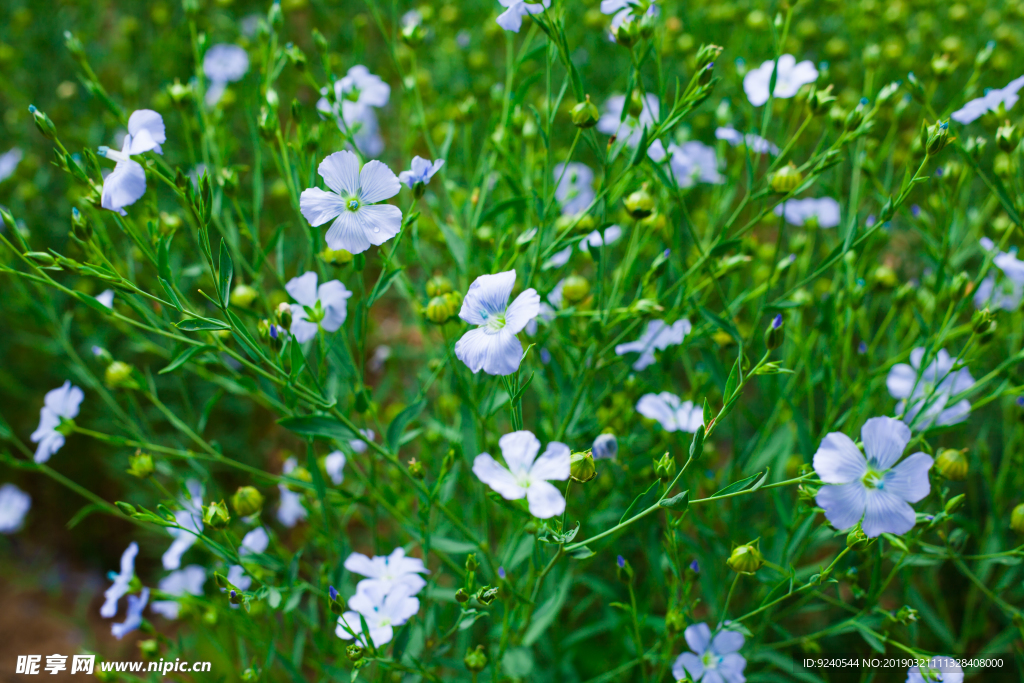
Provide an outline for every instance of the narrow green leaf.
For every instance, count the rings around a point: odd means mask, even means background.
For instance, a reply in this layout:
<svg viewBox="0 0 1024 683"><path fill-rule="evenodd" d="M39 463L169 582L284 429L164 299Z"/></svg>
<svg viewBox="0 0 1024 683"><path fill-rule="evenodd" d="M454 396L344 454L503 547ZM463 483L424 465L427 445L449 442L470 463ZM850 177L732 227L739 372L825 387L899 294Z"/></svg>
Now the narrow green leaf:
<svg viewBox="0 0 1024 683"><path fill-rule="evenodd" d="M379 299L390 287L395 278L401 273L402 268L396 268L382 275L374 287L367 299L366 308L371 307L375 301Z"/></svg>
<svg viewBox="0 0 1024 683"><path fill-rule="evenodd" d="M402 435L409 423L417 417L426 405L426 401L421 400L409 406L403 410L396 416L388 427L387 432L386 439L389 449L393 451L397 450Z"/></svg>
<svg viewBox="0 0 1024 683"><path fill-rule="evenodd" d="M233 274L233 263L227 247L226 242L222 239L220 244L219 257L219 289L221 301L224 308L227 308L229 304Z"/></svg>
<svg viewBox="0 0 1024 683"><path fill-rule="evenodd" d="M285 418L278 420L278 424L295 433L305 436L315 436L334 439L347 442L358 437L350 429L334 418L322 415L310 415L306 416L297 416Z"/></svg>
<svg viewBox="0 0 1024 683"><path fill-rule="evenodd" d="M183 365L196 355L207 350L210 350L216 347L208 345L202 345L198 346L191 346L177 356L166 366L157 373L160 374L165 374L175 370Z"/></svg>
<svg viewBox="0 0 1024 683"><path fill-rule="evenodd" d="M585 559L595 555L594 551L592 551L589 547L584 545L577 548L573 550L568 553L572 558L579 560Z"/></svg>
<svg viewBox="0 0 1024 683"><path fill-rule="evenodd" d="M685 511L688 507L688 491L683 492L670 498L660 501L660 506L673 510L680 511Z"/></svg>
<svg viewBox="0 0 1024 683"><path fill-rule="evenodd" d="M103 314L108 314L112 311L95 298L82 292L75 292L75 296L83 303L89 307Z"/></svg>
<svg viewBox="0 0 1024 683"><path fill-rule="evenodd" d="M655 480L644 492L637 496L619 520L620 524L652 506L657 502L659 495L658 490L661 484L661 480Z"/></svg>
<svg viewBox="0 0 1024 683"><path fill-rule="evenodd" d="M221 330L227 330L231 329L229 325L220 320L204 318L191 318L179 322L175 325L180 330L192 332L200 331Z"/></svg>
<svg viewBox="0 0 1024 683"><path fill-rule="evenodd" d="M749 484L762 474L758 473L731 484L713 494L711 498L719 497L744 490L747 486Z"/></svg>
<svg viewBox="0 0 1024 683"><path fill-rule="evenodd" d="M183 312L183 308L173 288L167 279L160 277L159 280L161 285L170 301L179 312Z"/></svg>

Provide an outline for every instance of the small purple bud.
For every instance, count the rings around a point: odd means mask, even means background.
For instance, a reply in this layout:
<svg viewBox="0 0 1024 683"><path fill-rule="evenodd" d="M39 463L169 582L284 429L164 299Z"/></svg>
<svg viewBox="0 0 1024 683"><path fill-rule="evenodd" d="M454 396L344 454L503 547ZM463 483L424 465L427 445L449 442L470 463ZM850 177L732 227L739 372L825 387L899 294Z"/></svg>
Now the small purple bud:
<svg viewBox="0 0 1024 683"><path fill-rule="evenodd" d="M229 595L231 598L235 598L237 595L236 591L232 589L229 593Z"/></svg>
<svg viewBox="0 0 1024 683"><path fill-rule="evenodd" d="M269 333L272 339L278 339L278 328L276 324L271 324L269 328Z"/></svg>
<svg viewBox="0 0 1024 683"><path fill-rule="evenodd" d="M935 173L936 177L941 177L943 174L943 169L940 167L935 170Z"/></svg>
<svg viewBox="0 0 1024 683"><path fill-rule="evenodd" d="M778 329L782 326L783 322L783 317L781 313L779 313L773 318L772 323L772 329Z"/></svg>
<svg viewBox="0 0 1024 683"><path fill-rule="evenodd" d="M915 218L919 217L921 210L919 205L915 204L911 206L911 210L912 214Z"/></svg>
<svg viewBox="0 0 1024 683"><path fill-rule="evenodd" d="M874 226L877 220L875 215L869 215L866 220L866 227L870 227Z"/></svg>
<svg viewBox="0 0 1024 683"><path fill-rule="evenodd" d="M619 555L617 557L617 566L622 569L625 565L625 560L623 556Z"/></svg>
<svg viewBox="0 0 1024 683"><path fill-rule="evenodd" d="M1024 407L1024 395L1020 396L1016 399L1017 406Z"/></svg>
<svg viewBox="0 0 1024 683"><path fill-rule="evenodd" d="M671 251L670 249L666 248L663 253L663 257L667 258L670 255Z"/></svg>
<svg viewBox="0 0 1024 683"><path fill-rule="evenodd" d="M934 515L926 515L926 520L930 522L934 520Z"/></svg>
<svg viewBox="0 0 1024 683"><path fill-rule="evenodd" d="M499 566L498 570L497 571L499 578L503 580L506 578L506 572L503 566Z"/></svg>
<svg viewBox="0 0 1024 683"><path fill-rule="evenodd" d="M858 346L858 353L860 354L864 354L867 352L868 348L865 342L861 341Z"/></svg>
<svg viewBox="0 0 1024 683"><path fill-rule="evenodd" d="M546 365L546 364L550 363L551 359L551 353L545 348L540 349L540 356L542 363Z"/></svg>
<svg viewBox="0 0 1024 683"><path fill-rule="evenodd" d="M700 572L698 561L695 558L689 565L690 569L696 573Z"/></svg>
<svg viewBox="0 0 1024 683"><path fill-rule="evenodd" d="M98 356L102 354L103 349L97 345L93 345L91 350L94 356Z"/></svg>
<svg viewBox="0 0 1024 683"><path fill-rule="evenodd" d="M329 586L329 594L331 602L337 601L338 597L338 593L334 586Z"/></svg>

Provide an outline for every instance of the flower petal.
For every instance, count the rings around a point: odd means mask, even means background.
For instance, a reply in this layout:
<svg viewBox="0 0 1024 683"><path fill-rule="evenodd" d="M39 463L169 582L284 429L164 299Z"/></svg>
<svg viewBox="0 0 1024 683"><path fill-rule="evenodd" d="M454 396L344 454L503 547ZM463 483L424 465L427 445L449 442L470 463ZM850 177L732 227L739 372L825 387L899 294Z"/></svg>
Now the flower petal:
<svg viewBox="0 0 1024 683"><path fill-rule="evenodd" d="M675 408L679 406L679 398L667 392L659 394L644 394L636 405L636 411L645 417L658 421L666 431L673 432L678 430L679 426L676 420ZM666 400L666 395L673 397L675 401L670 406L670 400Z"/></svg>
<svg viewBox="0 0 1024 683"><path fill-rule="evenodd" d="M910 503L915 503L927 496L930 492L930 485L928 473L934 462L932 458L923 452L917 452L907 457L884 475L882 489Z"/></svg>
<svg viewBox="0 0 1024 683"><path fill-rule="evenodd" d="M911 437L911 432L908 426L902 421L889 417L875 417L866 421L861 430L861 436L864 447L864 451L870 463L881 470L886 470L899 460Z"/></svg>
<svg viewBox="0 0 1024 683"><path fill-rule="evenodd" d="M132 155L141 154L150 150L162 153L160 145L166 142L165 124L160 114L152 110L144 109L134 111L131 115L128 122L128 132L131 137L131 143L128 153Z"/></svg>
<svg viewBox="0 0 1024 683"><path fill-rule="evenodd" d="M867 490L861 481L854 481L849 483L838 485L827 485L822 487L816 496L815 500L818 506L824 509L826 518L837 530L844 531L854 526L865 513Z"/></svg>
<svg viewBox="0 0 1024 683"><path fill-rule="evenodd" d="M505 329L512 334L517 334L525 327L527 323L538 315L540 310L540 295L532 288L528 288L516 297L505 313Z"/></svg>
<svg viewBox="0 0 1024 683"><path fill-rule="evenodd" d="M535 461L540 450L541 443L532 432L525 430L520 430L503 435L499 440L502 455L510 471L514 473L529 472Z"/></svg>
<svg viewBox="0 0 1024 683"><path fill-rule="evenodd" d="M367 240L373 245L378 246L397 235L401 228L403 216L401 210L396 206L385 204L379 205L364 205L354 214L362 227Z"/></svg>
<svg viewBox="0 0 1024 683"><path fill-rule="evenodd" d="M488 274L477 277L471 285L463 301L459 316L465 321L474 325L485 325L490 317L496 314L505 314L509 299L516 280L516 270L510 270L494 274Z"/></svg>
<svg viewBox="0 0 1024 683"><path fill-rule="evenodd" d="M707 650L711 642L711 631L706 623L699 623L691 625L684 630L684 637L691 650L698 655L703 655Z"/></svg>
<svg viewBox="0 0 1024 683"><path fill-rule="evenodd" d="M361 222L356 216L358 212L344 210L333 223L325 235L325 239L329 247L334 250L345 250L353 254L361 253L370 248L371 244Z"/></svg>
<svg viewBox="0 0 1024 683"><path fill-rule="evenodd" d="M346 210L345 201L340 195L317 188L308 188L300 194L300 212L312 226L320 226L342 215Z"/></svg>
<svg viewBox="0 0 1024 683"><path fill-rule="evenodd" d="M571 453L569 448L565 443L551 442L541 456L534 462L530 471L530 477L542 480L556 480L563 481L569 478Z"/></svg>
<svg viewBox="0 0 1024 683"><path fill-rule="evenodd" d="M566 502L561 492L554 486L546 481L534 480L526 491L530 514L540 519L547 519L561 514L565 511Z"/></svg>
<svg viewBox="0 0 1024 683"><path fill-rule="evenodd" d="M347 289L339 280L333 280L318 286L317 297L320 302L324 312L324 317L320 324L327 332L333 332L340 328L347 318L347 299L352 296L352 292Z"/></svg>
<svg viewBox="0 0 1024 683"><path fill-rule="evenodd" d="M890 371L886 379L886 384L891 396L902 399L907 398L911 395L917 377L917 373L910 365L901 363L893 366Z"/></svg>
<svg viewBox="0 0 1024 683"><path fill-rule="evenodd" d="M146 178L144 168L136 161L128 159L117 163L113 171L104 178L101 200L101 207L126 215L122 207L133 204L142 197L146 190Z"/></svg>
<svg viewBox="0 0 1024 683"><path fill-rule="evenodd" d="M370 204L379 202L394 196L401 190L401 184L392 170L385 164L376 160L371 160L364 165L359 175L359 198L361 203Z"/></svg>
<svg viewBox="0 0 1024 683"><path fill-rule="evenodd" d="M355 153L347 150L333 153L324 158L318 167L318 172L328 187L339 195L355 197L359 191L360 173L359 160Z"/></svg>
<svg viewBox="0 0 1024 683"><path fill-rule="evenodd" d="M468 331L455 345L455 355L475 373L482 369L487 374L498 376L506 376L518 370L522 359L522 345L517 337L506 330L500 330L496 333L488 333L483 327Z"/></svg>
<svg viewBox="0 0 1024 683"><path fill-rule="evenodd" d="M718 670L726 683L745 683L745 678L743 673L746 663L745 658L736 653L731 653L724 656L718 665Z"/></svg>
<svg viewBox="0 0 1024 683"><path fill-rule="evenodd" d="M848 436L839 432L833 432L826 435L813 458L813 466L820 479L825 483L836 484L843 484L860 479L867 471L867 462L856 445Z"/></svg>
<svg viewBox="0 0 1024 683"><path fill-rule="evenodd" d="M513 2L511 6L497 17L496 22L500 27L506 30L519 33L522 23L522 12L519 10L523 3L521 1Z"/></svg>
<svg viewBox="0 0 1024 683"><path fill-rule="evenodd" d="M712 640L710 646L712 651L721 656L731 653L738 652L743 646L745 639L741 633L729 630L722 630Z"/></svg>
<svg viewBox="0 0 1024 683"><path fill-rule="evenodd" d="M315 306L317 299L317 286L318 276L316 272L312 271L308 271L302 275L292 279L285 285L285 289L291 297L301 305L311 307Z"/></svg>
<svg viewBox="0 0 1024 683"><path fill-rule="evenodd" d="M882 489L871 489L866 492L866 508L862 528L867 536L873 538L878 536L882 533L889 533L900 535L910 530L915 524L915 514L913 508L906 502L894 494Z"/></svg>
<svg viewBox="0 0 1024 683"><path fill-rule="evenodd" d="M361 553L353 552L346 559L343 565L345 569L353 573L370 578L374 578L380 576L382 567L380 563L376 563L369 557Z"/></svg>
<svg viewBox="0 0 1024 683"><path fill-rule="evenodd" d="M514 500L523 498L526 494L526 489L519 484L508 469L499 464L493 457L486 453L481 453L475 458L472 470L479 480L487 485L507 500Z"/></svg>

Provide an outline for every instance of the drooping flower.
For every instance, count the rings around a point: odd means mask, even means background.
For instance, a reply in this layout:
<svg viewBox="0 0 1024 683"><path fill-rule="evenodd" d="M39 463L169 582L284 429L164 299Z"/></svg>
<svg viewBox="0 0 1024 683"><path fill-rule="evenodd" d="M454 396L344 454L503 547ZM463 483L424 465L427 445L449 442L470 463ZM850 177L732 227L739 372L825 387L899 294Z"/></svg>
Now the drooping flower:
<svg viewBox="0 0 1024 683"><path fill-rule="evenodd" d="M840 205L835 199L828 197L821 198L790 199L775 207L774 214L778 217L784 215L786 221L792 225L802 226L810 219L816 219L817 226L821 228L834 228L840 223Z"/></svg>
<svg viewBox="0 0 1024 683"><path fill-rule="evenodd" d="M605 433L598 436L593 443L592 448L592 455L595 460L604 459L611 459L616 456L618 449L618 445L617 440L614 434Z"/></svg>
<svg viewBox="0 0 1024 683"><path fill-rule="evenodd" d="M974 297L974 302L977 308L981 309L987 307L1011 311L1016 310L1024 296L1024 261L1017 259L1015 247L1009 252L999 251L993 259L993 263L998 267L1005 277L997 279L996 273L992 272L987 275L979 285ZM995 250L995 244L988 238L982 238L981 245L987 251Z"/></svg>
<svg viewBox="0 0 1024 683"><path fill-rule="evenodd" d="M554 177L557 184L555 191L555 197L561 206L563 215L575 215L587 209L593 201L596 195L593 186L594 175L592 170L584 164L578 162L558 163L554 168Z"/></svg>
<svg viewBox="0 0 1024 683"><path fill-rule="evenodd" d="M680 146L674 143L669 144L667 152L670 157L669 166L679 186L683 188L690 187L697 182L713 184L720 184L724 182L724 178L719 174L717 154L713 148L697 141L689 141ZM657 146L653 146L649 154L656 162L661 155Z"/></svg>
<svg viewBox="0 0 1024 683"><path fill-rule="evenodd" d="M603 233L596 230L591 232L582 239L579 244L579 250L588 252L592 249L598 249L603 245L609 245L614 243L621 238L623 231L619 225L611 225L604 229Z"/></svg>
<svg viewBox="0 0 1024 683"><path fill-rule="evenodd" d="M418 598L411 596L407 587L403 585L397 586L393 591L386 593L374 584L360 589L348 602L350 609L339 618L335 636L350 641L355 633L359 641L365 644L367 634L375 647L379 647L391 641L394 635L394 628L402 625L418 612L420 604ZM360 614L365 621L369 630L368 634L362 633Z"/></svg>
<svg viewBox="0 0 1024 683"><path fill-rule="evenodd" d="M115 623L111 625L111 632L118 640L122 639L124 635L139 628L142 623L142 613L145 607L149 597L149 588L143 588L138 596L132 595L128 596L127 616L123 623Z"/></svg>
<svg viewBox="0 0 1024 683"><path fill-rule="evenodd" d="M839 432L828 433L813 458L814 470L825 485L817 493L816 502L825 512L826 517L837 530L846 531L860 522L866 536L873 538L883 533L902 534L914 527L915 513L909 503L917 503L931 492L928 472L934 460L923 452L914 453L896 465L911 438L910 428L901 421L888 417L875 417L866 421L861 430L864 454L848 436Z"/></svg>
<svg viewBox="0 0 1024 683"><path fill-rule="evenodd" d="M191 479L185 483L190 497L179 500L184 508L174 513L176 523L182 528L167 528L167 532L174 539L171 545L162 557L162 564L165 570L176 570L180 568L182 555L197 541L197 535L203 531L204 526L202 520L202 503L203 487L197 480Z"/></svg>
<svg viewBox="0 0 1024 683"><path fill-rule="evenodd" d="M540 311L540 297L533 288L523 291L512 303L508 304L516 279L516 270L512 270L499 273L479 276L471 285L463 301L459 316L463 320L478 327L467 332L455 345L455 355L475 374L481 370L492 375L508 375L518 370L522 359L522 344L516 336Z"/></svg>
<svg viewBox="0 0 1024 683"><path fill-rule="evenodd" d="M340 451L334 451L325 457L324 466L326 473L334 485L341 485L344 481L344 468L346 464L346 456ZM357 442L365 449L365 443L361 441Z"/></svg>
<svg viewBox="0 0 1024 683"><path fill-rule="evenodd" d="M280 523L288 528L294 527L298 522L307 518L308 512L302 504L302 498L301 494L290 490L284 483L278 483L280 499L276 517ZM284 461L282 473L288 476L297 466L297 460L292 457Z"/></svg>
<svg viewBox="0 0 1024 683"><path fill-rule="evenodd" d="M371 558L363 554L352 552L344 562L344 567L351 572L366 577L357 584L357 592L372 587L386 594L390 593L400 587L406 589L409 596L417 595L427 583L420 574L430 573L420 558L407 557L403 548L398 546L389 556L375 556Z"/></svg>
<svg viewBox="0 0 1024 683"><path fill-rule="evenodd" d="M165 126L160 114L152 110L144 109L133 111L128 122L128 133L123 140L121 152L116 151L104 146L99 148L99 154L116 162L115 168L104 179L101 201L101 207L127 215L124 207L132 204L142 197L146 189L146 180L144 167L130 157L150 151L162 154L161 144L166 142Z"/></svg>
<svg viewBox="0 0 1024 683"><path fill-rule="evenodd" d="M105 618L110 618L116 615L118 600L128 592L130 583L134 575L134 562L139 550L138 544L133 541L122 554L120 562L120 573L116 574L111 573L112 584L104 593L105 601L100 610L100 615Z"/></svg>
<svg viewBox="0 0 1024 683"><path fill-rule="evenodd" d="M962 683L964 679L964 674L961 667L954 658L941 656L937 656L930 659L926 668L928 679L922 672L919 666L915 665L909 669L906 683Z"/></svg>
<svg viewBox="0 0 1024 683"><path fill-rule="evenodd" d="M23 157L23 151L19 148L15 147L0 155L0 182L4 181L13 174Z"/></svg>
<svg viewBox="0 0 1024 683"><path fill-rule="evenodd" d="M250 554L261 554L265 552L269 545L269 536L266 530L262 527L256 527L244 536L239 549L239 555L244 556Z"/></svg>
<svg viewBox="0 0 1024 683"><path fill-rule="evenodd" d="M311 188L304 190L300 197L301 212L311 225L318 226L334 221L326 235L327 245L334 250L345 250L353 254L363 253L372 245L379 246L399 232L402 222L402 211L397 207L386 204L377 204L397 194L400 189L400 183L394 173L383 162L371 160L360 168L358 157L350 151L340 151L327 156L319 165L318 172L332 192Z"/></svg>
<svg viewBox="0 0 1024 683"><path fill-rule="evenodd" d="M620 139L625 139L627 147L634 148L640 144L644 129L658 120L660 108L658 96L648 93L643 98L640 114L636 117L627 114L623 119L623 110L626 104L626 97L621 95L610 97L604 105L604 111L596 126L598 131L607 135L615 135Z"/></svg>
<svg viewBox="0 0 1024 683"><path fill-rule="evenodd" d="M650 321L641 337L635 341L617 345L615 349L616 354L620 356L630 353L640 353L639 358L633 363L633 370L641 371L655 362L654 350L664 350L670 346L681 344L687 334L691 332L692 326L688 319L683 318L670 325L661 320L654 320Z"/></svg>
<svg viewBox="0 0 1024 683"><path fill-rule="evenodd" d="M210 80L210 87L206 90L205 101L208 106L213 107L222 97L228 83L237 81L243 78L248 71L249 63L248 55L242 47L232 44L215 44L209 48L204 57L203 66L204 75Z"/></svg>
<svg viewBox="0 0 1024 683"><path fill-rule="evenodd" d="M662 392L658 394L648 393L641 397L636 406L636 410L645 417L658 421L666 431L672 432L679 431L694 433L703 423L703 411L701 406L695 404L691 401L682 402L679 397L669 392Z"/></svg>
<svg viewBox="0 0 1024 683"><path fill-rule="evenodd" d="M31 497L14 484L6 483L0 489L0 533L8 534L13 533L21 529L26 515L31 507Z"/></svg>
<svg viewBox="0 0 1024 683"><path fill-rule="evenodd" d="M113 302L115 294L112 289L107 289L96 295L95 299L109 309L113 309Z"/></svg>
<svg viewBox="0 0 1024 683"><path fill-rule="evenodd" d="M571 454L568 446L559 442L551 442L543 454L537 457L541 444L533 433L524 430L506 434L498 440L506 465L501 465L488 453L481 453L474 459L473 472L478 478L507 500L527 498L530 513L535 517L545 519L561 514L565 508L565 500L561 492L548 481L554 480L563 481L569 477Z"/></svg>
<svg viewBox="0 0 1024 683"><path fill-rule="evenodd" d="M347 299L353 295L339 280L332 280L317 286L318 276L315 271L309 271L291 280L285 286L286 292L299 303L291 305L292 321L290 332L299 343L304 343L316 337L318 327L328 332L336 332L347 319Z"/></svg>
<svg viewBox="0 0 1024 683"><path fill-rule="evenodd" d="M909 365L903 363L895 365L891 368L886 380L887 387L892 397L902 399L897 406L897 413L903 415L903 421L919 429L927 429L934 424L940 426L955 424L966 419L972 406L965 398L951 406L947 405L951 397L974 386L974 381L967 367L954 370L954 360L944 349L940 350L934 359L922 370L921 365L925 352L925 348L917 347L911 352ZM920 424L915 424L923 408L924 413Z"/></svg>
<svg viewBox="0 0 1024 683"><path fill-rule="evenodd" d="M780 151L778 146L759 136L753 133L743 134L731 127L718 127L715 132L716 139L727 141L733 147L744 144L755 153L777 155Z"/></svg>
<svg viewBox="0 0 1024 683"><path fill-rule="evenodd" d="M1001 89L992 89L987 91L983 97L973 99L965 104L962 108L949 115L951 119L965 125L974 121L989 111L997 111L1001 104L1007 112L1015 105L1019 98L1017 93L1024 85L1024 75L1015 79Z"/></svg>
<svg viewBox="0 0 1024 683"><path fill-rule="evenodd" d="M400 182L406 184L409 189L413 189L415 185L420 184L427 185L434 175L445 165L445 159L440 159L432 161L415 156L412 161L410 170L403 171L399 174L398 178Z"/></svg>
<svg viewBox="0 0 1024 683"><path fill-rule="evenodd" d="M36 463L44 463L65 444L65 435L58 430L62 418L72 421L78 414L80 405L84 397L83 391L68 380L61 387L47 392L44 401L44 406L40 412L40 420L37 428L30 437L31 441L38 444L33 458Z"/></svg>
<svg viewBox="0 0 1024 683"><path fill-rule="evenodd" d="M684 637L691 650L680 655L675 661L672 668L673 676L678 680L689 679L695 682L710 683L742 683L746 680L743 673L746 663L745 658L738 654L744 643L744 636L740 633L726 629L719 631L712 639L712 632L706 623L692 624L684 632Z"/></svg>
<svg viewBox="0 0 1024 683"><path fill-rule="evenodd" d="M500 27L507 31L519 33L524 16L542 13L550 4L550 0L545 0L541 3L530 0L498 0L501 6L508 8L498 16L496 21Z"/></svg>
<svg viewBox="0 0 1024 683"><path fill-rule="evenodd" d="M179 570L172 572L162 579L158 585L159 590L168 596L181 596L188 595L199 596L203 594L203 588L206 578L206 570L200 565L189 565ZM176 600L155 600L150 606L152 611L170 619L177 619L180 611L180 603Z"/></svg>
<svg viewBox="0 0 1024 683"><path fill-rule="evenodd" d="M797 63L793 55L785 54L778 57L774 97L783 99L793 97L802 86L814 82L818 76L818 72L811 61L807 60ZM768 101L770 80L776 65L774 60L766 60L760 67L751 70L744 76L743 87L750 103L757 108Z"/></svg>

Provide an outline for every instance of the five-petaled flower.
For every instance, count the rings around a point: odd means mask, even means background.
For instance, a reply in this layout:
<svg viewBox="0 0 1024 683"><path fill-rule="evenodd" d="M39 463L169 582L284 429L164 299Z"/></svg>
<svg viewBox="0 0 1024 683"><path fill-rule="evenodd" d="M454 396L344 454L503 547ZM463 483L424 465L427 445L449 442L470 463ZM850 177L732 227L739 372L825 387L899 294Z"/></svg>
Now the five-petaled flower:
<svg viewBox="0 0 1024 683"><path fill-rule="evenodd" d="M206 90L205 103L211 107L216 105L223 95L228 83L242 79L249 69L249 61L247 53L242 47L232 44L215 44L209 48L204 57L203 64L203 70L204 74L210 82L210 87Z"/></svg>
<svg viewBox="0 0 1024 683"><path fill-rule="evenodd" d="M160 114L149 109L134 111L128 119L128 133L125 137L120 152L104 146L99 148L100 154L116 162L114 170L108 174L104 180L101 198L101 207L126 215L124 207L132 204L142 197L146 189L146 177L144 167L130 157L150 151L162 154L161 144L166 142L165 126Z"/></svg>
<svg viewBox="0 0 1024 683"><path fill-rule="evenodd" d="M40 420L37 428L30 437L31 441L38 444L33 458L36 463L44 463L65 444L65 435L59 430L61 419L73 420L78 414L80 405L84 397L83 391L78 387L72 385L70 381L66 381L61 387L47 392L44 401L44 406L40 412Z"/></svg>
<svg viewBox="0 0 1024 683"><path fill-rule="evenodd" d="M926 368L921 367L925 352L925 348L917 347L910 353L910 365L903 363L892 366L886 380L887 387L892 397L901 399L896 409L906 423L918 429L927 429L933 425L942 426L955 424L966 419L970 412L971 404L964 398L949 406L950 398L974 386L974 381L967 367L954 369L954 360L945 349L940 350Z"/></svg>
<svg viewBox="0 0 1024 683"><path fill-rule="evenodd" d="M508 301L516 280L516 270L511 270L495 274L479 276L471 285L463 301L459 317L476 328L466 333L455 345L455 355L475 373L481 370L492 375L509 375L518 370L522 359L522 344L516 336L540 311L540 297L533 288L523 291L510 305Z"/></svg>
<svg viewBox="0 0 1024 683"><path fill-rule="evenodd" d="M391 641L394 635L394 628L403 624L418 612L420 604L418 598L412 596L407 585L400 585L390 592L385 592L378 584L369 584L359 588L354 596L348 600L348 605L351 609L340 616L335 633L337 637L350 641L354 636L365 645L367 634L374 646L379 647ZM368 634L362 633L360 615L364 619L369 630Z"/></svg>
<svg viewBox="0 0 1024 683"><path fill-rule="evenodd" d="M388 594L400 586L406 588L409 596L416 595L427 583L420 574L429 572L420 558L407 557L403 548L398 546L390 555L369 557L363 554L355 552L351 553L345 561L344 566L348 571L367 577L358 583L357 592L363 589L374 587Z"/></svg>
<svg viewBox="0 0 1024 683"><path fill-rule="evenodd" d="M656 420L660 423L665 430L671 432L682 431L694 434L703 423L703 412L702 407L690 401L683 402L679 397L669 392L662 392L658 394L648 393L641 397L636 406L636 410L645 417Z"/></svg>
<svg viewBox="0 0 1024 683"><path fill-rule="evenodd" d="M571 454L568 445L558 442L551 442L543 454L537 457L541 444L533 433L524 430L506 434L498 440L506 466L501 465L487 452L476 455L472 470L478 478L507 500L527 498L529 510L534 517L545 519L561 514L565 508L566 502L561 492L548 481L554 480L563 481L569 477Z"/></svg>
<svg viewBox="0 0 1024 683"><path fill-rule="evenodd" d="M319 164L318 171L331 193L314 187L304 190L300 197L300 210L311 225L318 226L334 221L326 235L326 241L331 250L345 250L353 254L363 253L372 245L379 246L397 234L402 225L402 211L397 207L386 204L377 204L397 194L402 186L394 173L383 162L371 160L360 168L358 157L348 150L330 154Z"/></svg>
<svg viewBox="0 0 1024 683"><path fill-rule="evenodd" d="M928 472L934 460L923 452L914 453L896 465L911 438L910 428L901 421L888 417L875 417L866 421L861 430L864 454L848 436L839 432L828 433L813 458L814 469L824 485L815 498L831 524L840 531L848 530L860 522L866 536L873 538L883 533L904 534L915 525L915 513L909 503L917 503L931 492Z"/></svg>
<svg viewBox="0 0 1024 683"><path fill-rule="evenodd" d="M289 281L285 287L290 296L299 303L291 305L292 321L290 332L300 344L315 338L319 327L328 332L336 332L345 321L347 316L347 299L353 295L339 280L332 280L317 286L318 276L316 272L310 271Z"/></svg>
<svg viewBox="0 0 1024 683"><path fill-rule="evenodd" d="M719 631L712 639L712 632L706 623L691 624L684 632L684 637L692 652L685 652L676 659L672 668L673 677L678 680L690 679L696 683L742 683L746 680L743 673L746 663L745 658L738 654L744 643L744 636L740 633L726 629Z"/></svg>
<svg viewBox="0 0 1024 683"><path fill-rule="evenodd" d="M777 69L775 60L766 60L760 67L751 70L744 76L743 87L750 103L756 107L765 104L769 98L769 85L774 71L776 71L773 97L778 98L792 98L802 86L814 82L818 76L818 72L811 61L807 60L797 63L794 55L784 54L778 58Z"/></svg>
<svg viewBox="0 0 1024 683"><path fill-rule="evenodd" d="M654 350L662 351L673 345L678 345L682 343L686 335L692 330L692 326L688 319L683 318L670 325L661 320L655 320L649 321L644 333L635 341L617 345L615 349L616 354L620 356L635 352L640 354L638 358L633 365L634 370L641 371L655 362Z"/></svg>
<svg viewBox="0 0 1024 683"><path fill-rule="evenodd" d="M501 6L508 8L498 16L496 21L500 27L506 30L519 33L524 16L542 13L550 4L550 0L537 1L529 0L498 0Z"/></svg>
<svg viewBox="0 0 1024 683"><path fill-rule="evenodd" d="M399 181L404 184L410 189L414 189L417 184L427 185L432 178L445 164L445 160L441 159L432 161L416 156L412 160L410 170L402 171L398 177Z"/></svg>

